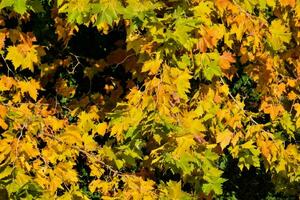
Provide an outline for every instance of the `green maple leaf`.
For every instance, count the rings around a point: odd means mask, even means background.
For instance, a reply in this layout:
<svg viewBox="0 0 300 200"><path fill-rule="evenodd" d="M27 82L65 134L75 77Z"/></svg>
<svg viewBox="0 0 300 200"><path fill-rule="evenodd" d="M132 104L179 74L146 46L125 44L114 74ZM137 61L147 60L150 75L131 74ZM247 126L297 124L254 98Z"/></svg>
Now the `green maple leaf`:
<svg viewBox="0 0 300 200"><path fill-rule="evenodd" d="M221 76L221 72L222 74L220 67L217 65L213 65L209 67L203 69L203 73L206 79L210 80L211 81L214 76Z"/></svg>
<svg viewBox="0 0 300 200"><path fill-rule="evenodd" d="M27 0L2 0L0 4L0 9L2 9L8 7L13 7L13 10L18 13L20 14L24 14L26 12L27 8Z"/></svg>
<svg viewBox="0 0 300 200"><path fill-rule="evenodd" d="M13 6L14 2L14 0L2 0L0 4L0 9L4 9L2 8Z"/></svg>
<svg viewBox="0 0 300 200"><path fill-rule="evenodd" d="M94 13L98 15L96 24L106 23L110 25L112 25L114 20L117 20L119 15L123 12L123 8L121 4L118 0L113 0L109 1L105 0L106 1L101 2L101 4L96 4L92 6L91 7L91 11Z"/></svg>
<svg viewBox="0 0 300 200"><path fill-rule="evenodd" d="M26 6L27 0L15 0L14 4L13 6L15 11L20 14L24 14L25 13L27 8Z"/></svg>
<svg viewBox="0 0 300 200"><path fill-rule="evenodd" d="M203 74L206 79L211 80L215 76L221 76L222 74L221 68L219 66L219 59L220 57L218 53L203 53L205 54L200 54L196 56L196 65L199 65L200 69L204 70L203 71Z"/></svg>

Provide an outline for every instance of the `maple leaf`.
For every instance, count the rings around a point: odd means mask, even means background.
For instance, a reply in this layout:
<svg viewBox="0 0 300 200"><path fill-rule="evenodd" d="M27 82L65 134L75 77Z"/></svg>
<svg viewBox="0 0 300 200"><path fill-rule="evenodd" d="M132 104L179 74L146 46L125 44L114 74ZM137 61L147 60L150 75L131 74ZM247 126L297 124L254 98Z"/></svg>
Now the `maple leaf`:
<svg viewBox="0 0 300 200"><path fill-rule="evenodd" d="M0 9L4 9L3 8L12 6L14 4L14 0L2 0L0 3Z"/></svg>
<svg viewBox="0 0 300 200"><path fill-rule="evenodd" d="M221 76L221 72L220 68L216 65L213 65L209 67L203 69L203 73L204 75L207 79L208 80L213 80L211 79L215 76Z"/></svg>
<svg viewBox="0 0 300 200"><path fill-rule="evenodd" d="M13 6L15 11L21 14L24 14L25 13L27 8L26 6L27 0L15 0Z"/></svg>
<svg viewBox="0 0 300 200"><path fill-rule="evenodd" d="M270 27L269 28L270 33L268 36L268 41L272 48L276 51L285 49L285 47L284 43L289 43L291 39L291 34L289 28L285 26L281 20L277 19L275 20L273 20Z"/></svg>
<svg viewBox="0 0 300 200"><path fill-rule="evenodd" d="M28 93L30 97L36 101L37 99L38 94L38 90L42 89L41 88L40 84L36 80L32 79L29 81L19 81L18 84L18 89L19 87L23 96L24 96L25 93Z"/></svg>
<svg viewBox="0 0 300 200"><path fill-rule="evenodd" d="M93 121L94 116L92 114L84 112L81 112L79 115L79 119L78 126L83 132L87 132L95 128L95 125Z"/></svg>
<svg viewBox="0 0 300 200"><path fill-rule="evenodd" d="M300 118L299 116L296 120L296 124L295 124L297 129L300 128Z"/></svg>
<svg viewBox="0 0 300 200"><path fill-rule="evenodd" d="M274 120L275 120L278 115L284 112L284 107L283 109L282 105L276 105L270 104L264 101L263 103L262 101L261 108L265 113L270 114L271 119Z"/></svg>
<svg viewBox="0 0 300 200"><path fill-rule="evenodd" d="M180 97L186 100L187 100L187 96L186 93L188 93L190 88L190 84L189 80L193 77L190 74L190 72L186 70L187 71L182 72L178 77L175 82L177 87L177 91L179 96Z"/></svg>
<svg viewBox="0 0 300 200"><path fill-rule="evenodd" d="M168 181L166 185L166 187L162 188L160 194L160 199L166 200L169 199L187 199L191 198L189 194L183 191L182 192L181 186L181 182L172 181Z"/></svg>
<svg viewBox="0 0 300 200"><path fill-rule="evenodd" d="M96 163L94 160L91 160L91 165L90 163L89 167L91 170L91 176L99 177L103 176L102 175L105 171L106 170L102 169L101 165Z"/></svg>
<svg viewBox="0 0 300 200"><path fill-rule="evenodd" d="M230 142L233 137L234 136L232 132L227 129L226 130L222 132L218 132L217 135L216 141L218 144L219 142L222 149L223 151L225 147L230 144Z"/></svg>
<svg viewBox="0 0 300 200"><path fill-rule="evenodd" d="M101 0L101 3L99 4L94 4L91 9L93 13L97 13L97 17L96 24L98 24L98 26L101 24L106 23L111 26L113 23L113 21L117 20L119 14L123 13L123 7L120 2L121 1L115 0Z"/></svg>
<svg viewBox="0 0 300 200"><path fill-rule="evenodd" d="M216 168L212 167L209 169L205 170L205 174L203 178L204 180L208 182L208 183L203 184L202 188L205 193L208 194L212 191L213 191L217 194L222 194L223 190L222 189L222 183L223 183L228 179L221 178L222 171Z"/></svg>
<svg viewBox="0 0 300 200"><path fill-rule="evenodd" d="M16 69L22 65L24 58L24 56L20 53L18 48L15 46L11 46L7 48L8 53L6 57L6 59L10 60L14 63L13 64L16 68Z"/></svg>
<svg viewBox="0 0 300 200"><path fill-rule="evenodd" d="M202 22L206 24L207 25L211 25L211 20L207 20L210 18L208 17L213 10L213 6L214 6L212 2L202 1L200 2L199 3L199 4L192 9L194 13L195 16L200 18Z"/></svg>
<svg viewBox="0 0 300 200"><path fill-rule="evenodd" d="M199 70L201 69L203 70L203 74L206 79L211 80L215 76L221 76L222 74L221 67L220 69L219 63L220 55L216 52L212 52L214 53L204 53L196 55L195 61L197 66L199 66Z"/></svg>
<svg viewBox="0 0 300 200"><path fill-rule="evenodd" d="M84 149L88 152L93 151L99 147L97 143L93 138L94 137L86 133L85 132L82 136L82 141L84 144Z"/></svg>
<svg viewBox="0 0 300 200"><path fill-rule="evenodd" d="M281 5L285 7L285 6L289 6L294 7L296 5L296 1L294 0L281 0L279 1Z"/></svg>
<svg viewBox="0 0 300 200"><path fill-rule="evenodd" d="M7 7L13 7L13 10L22 15L26 12L27 8L27 0L2 0L0 4L0 9Z"/></svg>
<svg viewBox="0 0 300 200"><path fill-rule="evenodd" d="M11 46L7 48L8 54L7 52L6 59L11 60L15 68L18 69L20 66L21 68L22 69L27 69L27 68L33 72L34 70L34 64L38 64L40 59L39 60L38 50L34 47L36 46L31 46L31 47L26 44L21 44L17 46Z"/></svg>
<svg viewBox="0 0 300 200"><path fill-rule="evenodd" d="M104 136L104 134L105 134L108 127L107 123L103 122L104 123L97 124L94 130L95 133L96 131L99 135Z"/></svg>
<svg viewBox="0 0 300 200"><path fill-rule="evenodd" d="M214 25L210 27L201 27L200 32L200 33L202 36L202 38L200 38L198 43L197 46L201 51L202 52L206 52L207 48L214 48L217 44L220 39L224 36L225 30L224 26L222 25Z"/></svg>
<svg viewBox="0 0 300 200"><path fill-rule="evenodd" d="M39 151L37 147L37 143L35 143L27 136L26 140L22 142L24 143L20 145L20 150L27 154L29 158L31 158L35 157L39 155Z"/></svg>
<svg viewBox="0 0 300 200"><path fill-rule="evenodd" d="M64 120L60 120L52 116L48 116L48 117L44 119L46 125L50 126L55 131L57 131L64 128Z"/></svg>
<svg viewBox="0 0 300 200"><path fill-rule="evenodd" d="M91 183L89 185L89 189L93 194L95 192L97 188L101 188L102 187L101 182L102 184L102 181L98 179L91 181Z"/></svg>
<svg viewBox="0 0 300 200"><path fill-rule="evenodd" d="M179 160L182 156L191 151L191 147L197 143L194 140L194 136L191 134L187 135L185 135L181 137L178 137L176 138L177 146L172 153L172 155L174 158Z"/></svg>
<svg viewBox="0 0 300 200"><path fill-rule="evenodd" d="M220 67L223 69L227 70L231 68L231 63L235 63L235 59L232 54L228 52L224 52L222 56L220 56Z"/></svg>
<svg viewBox="0 0 300 200"><path fill-rule="evenodd" d="M149 70L149 75L153 75L157 73L161 65L162 61L163 60L157 59L155 60L149 60L145 62L142 68L142 72L148 72Z"/></svg>
<svg viewBox="0 0 300 200"><path fill-rule="evenodd" d="M75 183L79 180L78 179L76 170L73 169L73 167L75 164L75 163L68 161L66 162L60 162L54 169L53 173L54 173L56 177L58 177L62 178L63 181L67 183ZM65 171L65 169L68 169L68 171Z"/></svg>
<svg viewBox="0 0 300 200"><path fill-rule="evenodd" d="M63 5L63 1L58 2L58 5L62 5L60 6L58 11L61 13L68 13L68 18L67 18L69 22L82 23L84 22L85 16L91 9L91 5L89 4L89 0L71 0L67 2L66 1Z"/></svg>
<svg viewBox="0 0 300 200"><path fill-rule="evenodd" d="M284 112L281 118L280 122L282 126L287 132L291 138L292 138L296 137L294 135L295 128L294 124L291 119L291 116L288 112Z"/></svg>
<svg viewBox="0 0 300 200"><path fill-rule="evenodd" d="M80 130L77 126L71 125L66 128L64 133L60 135L61 140L65 142L65 143L70 145L75 144L80 147L82 146L83 142Z"/></svg>
<svg viewBox="0 0 300 200"><path fill-rule="evenodd" d="M0 46L2 57L0 79L0 180L0 195L6 192L8 197L28 199L89 199L100 193L102 199L216 199L227 192L221 189L224 181L222 169L228 168L228 162L223 162L223 157L232 157L238 161L237 165L240 169L257 167L270 173L274 184L285 183L286 192L295 191L293 187L299 182L299 146L295 140L300 127L299 83L300 67L298 47L300 43L300 7L296 0L215 0L170 1L148 0L60 0L46 6L42 24L35 24L38 0L0 0L1 17ZM88 55L80 57L83 66L76 68L76 74L67 73L73 57L65 54L72 53L74 44L79 50L79 54L86 49L76 39L87 38L94 29L101 42L100 48L104 53L99 60ZM159 181L166 170L176 175L178 181ZM40 64L44 48L33 43L43 44L48 51L40 70L34 71L34 67ZM49 29L54 30L58 37L46 37L43 33ZM248 109L248 103L255 99L255 109ZM219 81L221 76L228 78L228 85ZM250 76L247 80L239 76L245 72ZM45 86L45 92L39 93L41 85ZM33 183L37 183L43 189L37 190ZM89 198L85 194L86 188L90 190ZM122 67L109 67L121 63ZM154 170L158 176L152 180ZM35 30L25 34L23 30ZM11 19L18 22L11 25ZM119 40L113 44L111 39ZM31 103L32 99L39 102Z"/></svg>

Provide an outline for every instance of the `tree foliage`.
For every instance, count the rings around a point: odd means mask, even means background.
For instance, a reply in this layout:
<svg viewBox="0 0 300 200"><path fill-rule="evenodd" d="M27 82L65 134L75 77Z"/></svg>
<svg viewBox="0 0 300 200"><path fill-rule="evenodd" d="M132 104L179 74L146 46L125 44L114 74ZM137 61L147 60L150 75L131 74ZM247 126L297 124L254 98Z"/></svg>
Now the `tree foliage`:
<svg viewBox="0 0 300 200"><path fill-rule="evenodd" d="M300 78L300 1L292 0L99 0L0 0L0 61L0 199L105 199L230 199L296 198L300 190ZM244 184L255 185L247 176L261 179L257 186L267 188L262 197L242 190Z"/></svg>

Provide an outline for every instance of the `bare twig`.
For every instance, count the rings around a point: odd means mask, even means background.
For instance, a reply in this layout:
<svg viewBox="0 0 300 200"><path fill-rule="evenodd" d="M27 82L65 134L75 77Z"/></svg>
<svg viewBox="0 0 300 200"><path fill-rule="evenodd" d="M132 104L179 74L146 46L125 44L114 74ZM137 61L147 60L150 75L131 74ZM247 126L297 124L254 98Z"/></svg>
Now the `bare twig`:
<svg viewBox="0 0 300 200"><path fill-rule="evenodd" d="M9 76L9 72L11 72L14 76L15 74L12 70L11 68L10 70L10 68L2 54L1 53L1 57L3 61L4 62L7 69L8 69L7 74L7 76Z"/></svg>
<svg viewBox="0 0 300 200"><path fill-rule="evenodd" d="M135 55L134 53L132 54L131 54L125 57L121 62L117 63L115 67L113 68L115 69L119 67L119 65L120 65L126 62L126 60Z"/></svg>
<svg viewBox="0 0 300 200"><path fill-rule="evenodd" d="M73 68L72 71L69 71L70 74L74 74L76 69L79 65L83 65L82 64L79 59L81 57L79 56L78 56L72 53L70 53L74 58L75 56L75 58L77 62Z"/></svg>
<svg viewBox="0 0 300 200"><path fill-rule="evenodd" d="M18 151L19 143L23 135L23 131L25 127L25 125L23 125L21 129L20 134L17 140L15 151L15 160L13 162L13 169L15 166L15 162L17 161L19 152Z"/></svg>

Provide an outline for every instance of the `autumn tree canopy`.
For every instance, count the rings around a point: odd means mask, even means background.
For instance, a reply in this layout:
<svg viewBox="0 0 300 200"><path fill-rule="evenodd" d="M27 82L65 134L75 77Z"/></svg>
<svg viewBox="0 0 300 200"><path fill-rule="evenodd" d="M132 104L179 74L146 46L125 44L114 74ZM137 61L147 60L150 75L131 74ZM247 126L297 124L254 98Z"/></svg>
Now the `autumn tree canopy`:
<svg viewBox="0 0 300 200"><path fill-rule="evenodd" d="M62 200L79 199L147 199L299 199L300 186L300 0L0 0L0 199L58 199Z"/></svg>

